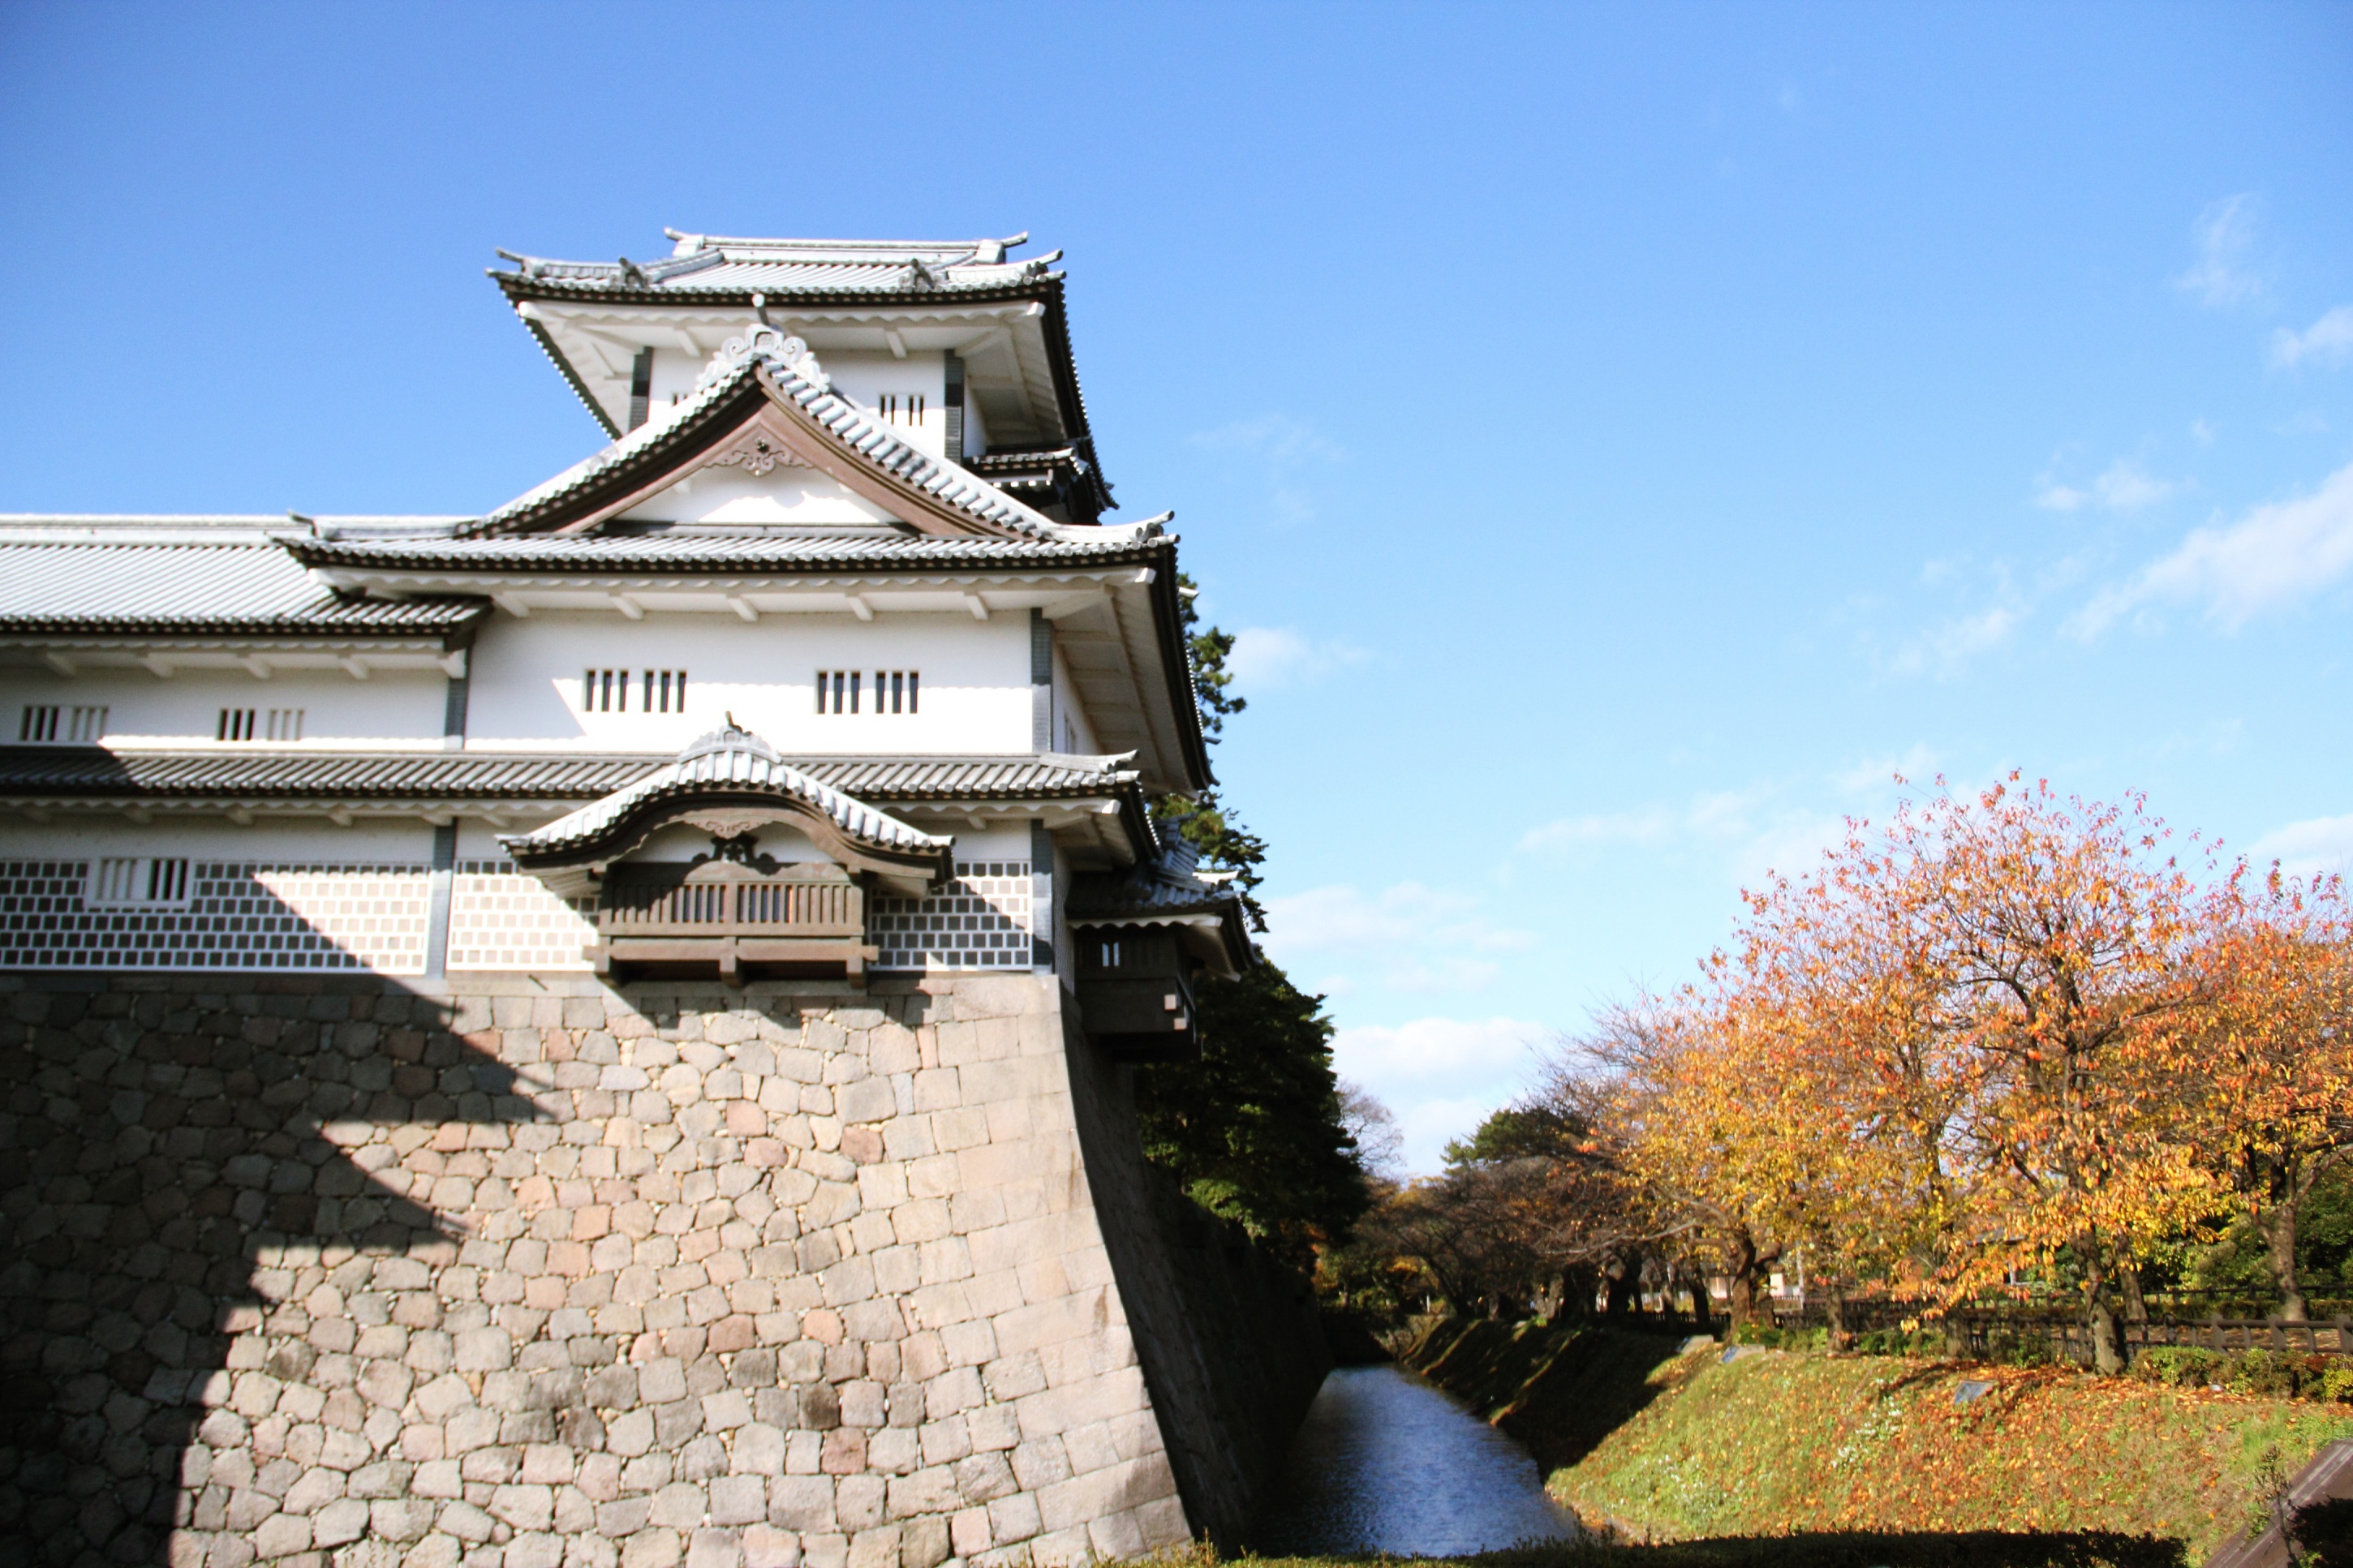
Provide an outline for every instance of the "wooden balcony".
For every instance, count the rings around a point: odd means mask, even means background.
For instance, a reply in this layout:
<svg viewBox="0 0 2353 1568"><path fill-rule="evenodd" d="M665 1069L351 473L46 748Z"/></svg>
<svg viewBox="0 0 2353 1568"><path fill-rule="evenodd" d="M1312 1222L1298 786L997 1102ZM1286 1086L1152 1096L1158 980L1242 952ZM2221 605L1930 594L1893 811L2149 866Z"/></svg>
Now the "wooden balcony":
<svg viewBox="0 0 2353 1568"><path fill-rule="evenodd" d="M599 939L588 949L596 971L618 981L635 978L717 978L735 985L750 978L845 978L860 986L877 950L865 944L865 891L840 868L828 862L769 866L714 858L691 865L617 865L607 876L596 916Z"/></svg>

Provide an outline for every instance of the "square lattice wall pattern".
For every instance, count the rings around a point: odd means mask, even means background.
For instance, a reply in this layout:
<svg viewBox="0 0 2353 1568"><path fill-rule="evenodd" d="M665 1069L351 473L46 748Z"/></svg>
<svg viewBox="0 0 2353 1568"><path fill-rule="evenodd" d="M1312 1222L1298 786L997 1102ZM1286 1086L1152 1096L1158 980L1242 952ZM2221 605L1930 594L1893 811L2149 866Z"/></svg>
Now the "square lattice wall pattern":
<svg viewBox="0 0 2353 1568"><path fill-rule="evenodd" d="M954 879L939 892L921 899L877 898L870 905L869 939L881 950L875 967L886 970L1029 969L1032 964L1030 866L1029 861L955 862Z"/></svg>
<svg viewBox="0 0 2353 1568"><path fill-rule="evenodd" d="M423 866L286 866L196 861L188 866L185 897L164 905L93 906L90 861L0 861L0 967L131 970L369 970L400 976L424 973L431 873Z"/></svg>

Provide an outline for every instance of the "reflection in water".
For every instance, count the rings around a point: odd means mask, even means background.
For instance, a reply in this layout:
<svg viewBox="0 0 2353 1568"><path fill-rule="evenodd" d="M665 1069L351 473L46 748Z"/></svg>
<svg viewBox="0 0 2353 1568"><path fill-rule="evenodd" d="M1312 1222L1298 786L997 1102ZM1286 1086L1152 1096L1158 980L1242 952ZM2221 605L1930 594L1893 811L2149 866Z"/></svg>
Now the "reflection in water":
<svg viewBox="0 0 2353 1568"><path fill-rule="evenodd" d="M1364 1550L1403 1555L1451 1555L1504 1547L1522 1541L1573 1538L1578 1531L1574 1519L1545 1495L1537 1464L1514 1440L1480 1420L1452 1396L1392 1366L1335 1369L1325 1382L1292 1447L1283 1476L1261 1513L1252 1544L1261 1553L1303 1555Z"/></svg>

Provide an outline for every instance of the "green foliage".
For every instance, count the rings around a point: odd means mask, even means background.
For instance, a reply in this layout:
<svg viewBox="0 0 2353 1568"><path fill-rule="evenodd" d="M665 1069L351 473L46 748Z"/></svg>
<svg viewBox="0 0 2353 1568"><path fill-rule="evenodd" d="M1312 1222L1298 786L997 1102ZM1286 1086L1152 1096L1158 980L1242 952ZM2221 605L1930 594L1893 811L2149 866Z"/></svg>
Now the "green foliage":
<svg viewBox="0 0 2353 1568"><path fill-rule="evenodd" d="M1195 1202L1241 1225L1303 1268L1313 1268L1317 1251L1342 1238L1368 1203L1365 1173L1346 1127L1329 1047L1334 1026L1322 1011L1323 997L1299 991L1281 970L1264 960L1237 980L1206 982L1197 993L1200 1060L1139 1069L1135 1088L1145 1154L1176 1173ZM1231 871L1256 929L1265 928L1255 897L1268 846L1229 815L1213 790L1194 800L1168 796L1155 807L1160 823L1197 847L1206 865ZM1245 710L1225 663L1235 639L1197 616L1188 579L1180 579L1184 621L1205 735L1214 742L1226 718Z"/></svg>
<svg viewBox="0 0 2353 1568"><path fill-rule="evenodd" d="M2195 1388L2218 1387L2232 1394L2323 1400L2353 1404L2353 1362L2340 1357L2277 1352L2261 1348L2224 1351L2179 1345L2148 1348L2135 1357L2129 1375L2165 1386Z"/></svg>
<svg viewBox="0 0 2353 1568"><path fill-rule="evenodd" d="M1241 825L1226 808L1217 789L1205 789L1196 800L1166 795L1154 805L1156 820L1195 846L1206 865L1233 872L1235 888L1242 894L1253 929L1265 930L1263 912L1254 897L1269 849L1265 840ZM1235 643L1232 635L1201 622L1195 607L1191 578L1180 574L1180 604L1205 740L1213 745L1220 738L1226 719L1247 709L1247 700L1232 689L1233 677L1225 663Z"/></svg>
<svg viewBox="0 0 2353 1568"><path fill-rule="evenodd" d="M1140 1068L1135 1079L1145 1154L1177 1173L1193 1199L1268 1241L1303 1268L1311 1266L1315 1247L1340 1238L1368 1204L1364 1176L1340 1118L1340 1099L1330 1055L1331 1022L1321 1015L1322 998L1299 992L1280 969L1264 962L1237 980L1207 982L1198 993L1200 1059Z"/></svg>
<svg viewBox="0 0 2353 1568"><path fill-rule="evenodd" d="M1591 1397L1601 1367L1584 1367L1574 1384L1513 1378L1536 1342L1528 1326L1437 1324L1423 1338L1441 1357L1409 1349L1404 1362L1468 1400L1535 1450L1553 1495L1628 1537L1725 1550L1724 1563L1947 1561L1926 1553L1968 1540L1973 1552L1951 1562L2160 1562L2201 1561L2237 1527L2262 1488L2261 1459L2272 1452L2291 1474L2353 1424L2345 1409L2273 1398L2221 1399L2060 1370L2000 1372L1981 1396L1957 1403L1964 1380L1988 1379L1982 1370L1883 1359L1805 1354L1742 1357L1727 1363L1712 1348L1677 1356L1673 1342L1547 1332L1550 1342L1627 1346L1629 1381L1607 1402ZM1807 1552L1784 1559L1746 1552L1765 1537L1809 1541ZM1875 1556L1847 1558L1838 1549L1865 1538L1883 1543ZM2026 1531L2049 1556L2008 1557L2000 1544L2025 1545ZM1581 1435L1572 1453L1547 1438L1565 1421Z"/></svg>
<svg viewBox="0 0 2353 1568"><path fill-rule="evenodd" d="M1450 1140L1442 1154L1449 1169L1533 1157L1561 1158L1571 1154L1586 1129L1558 1110L1544 1105L1503 1107L1491 1114L1467 1139Z"/></svg>
<svg viewBox="0 0 2353 1568"><path fill-rule="evenodd" d="M1768 1322L1754 1321L1733 1329L1729 1336L1734 1343L1793 1352L1822 1351L1828 1349L1829 1332L1827 1328L1780 1327Z"/></svg>

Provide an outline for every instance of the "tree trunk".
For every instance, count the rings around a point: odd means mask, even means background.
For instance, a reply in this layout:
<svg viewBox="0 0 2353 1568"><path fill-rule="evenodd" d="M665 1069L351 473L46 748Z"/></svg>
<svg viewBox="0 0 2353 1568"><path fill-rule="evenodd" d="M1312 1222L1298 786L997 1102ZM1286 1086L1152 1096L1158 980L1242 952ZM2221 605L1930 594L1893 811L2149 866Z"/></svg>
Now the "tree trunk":
<svg viewBox="0 0 2353 1568"><path fill-rule="evenodd" d="M1833 1351L1845 1351L1852 1347L1852 1338L1845 1330L1843 1308L1843 1289L1833 1282L1826 1290L1826 1310L1828 1329L1828 1347Z"/></svg>
<svg viewBox="0 0 2353 1568"><path fill-rule="evenodd" d="M2261 1226L2267 1244L2271 1271L2282 1299L2280 1316L2289 1321L2307 1321L2307 1301L2300 1288L2296 1258L2298 1234L2297 1206L2292 1187L2262 1215Z"/></svg>
<svg viewBox="0 0 2353 1568"><path fill-rule="evenodd" d="M1633 1310L1639 1288L1639 1271L1620 1258L1615 1272L1607 1278L1608 1314L1614 1319L1630 1315Z"/></svg>
<svg viewBox="0 0 2353 1568"><path fill-rule="evenodd" d="M2125 1305L2126 1320L2131 1323L2146 1325L2147 1321L2147 1311L2143 1293L2139 1271L2136 1263L2126 1261L2119 1265L2117 1272Z"/></svg>
<svg viewBox="0 0 2353 1568"><path fill-rule="evenodd" d="M2086 1237L2080 1245L2084 1262L2090 1341L2095 1370L2105 1376L2118 1374L2123 1369L2117 1316L2109 1288L2110 1283L2103 1255L2104 1251L2095 1238Z"/></svg>
<svg viewBox="0 0 2353 1568"><path fill-rule="evenodd" d="M1758 1321L1757 1287L1767 1261L1746 1230L1736 1230L1725 1245L1725 1259L1730 1283L1728 1309L1733 1334Z"/></svg>

